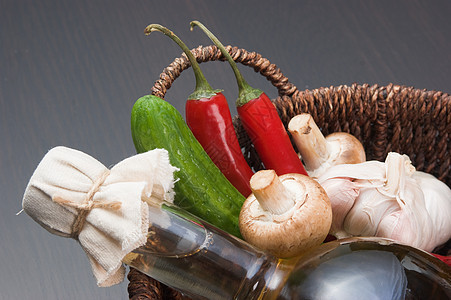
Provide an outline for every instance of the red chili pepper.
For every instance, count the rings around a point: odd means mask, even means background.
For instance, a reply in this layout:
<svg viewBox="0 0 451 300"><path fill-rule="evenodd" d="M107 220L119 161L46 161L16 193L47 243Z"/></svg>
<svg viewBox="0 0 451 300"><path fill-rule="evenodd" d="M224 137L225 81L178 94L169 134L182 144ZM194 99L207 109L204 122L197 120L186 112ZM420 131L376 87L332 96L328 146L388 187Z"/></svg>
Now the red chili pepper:
<svg viewBox="0 0 451 300"><path fill-rule="evenodd" d="M449 266L451 267L451 256L445 256L433 253L431 253L431 254L445 263Z"/></svg>
<svg viewBox="0 0 451 300"><path fill-rule="evenodd" d="M279 116L275 107L265 93L249 86L237 68L236 64L220 41L203 25L197 21L191 21L191 28L197 25L202 29L221 51L224 56L229 62L235 74L239 89L239 95L237 101L237 111L243 126L250 138L266 169L274 169L279 176L288 173L296 173L308 175L299 157L293 147L287 132Z"/></svg>
<svg viewBox="0 0 451 300"><path fill-rule="evenodd" d="M145 33L148 34L154 30L158 30L176 42L188 57L194 72L196 80L196 87L194 91L188 98L185 109L186 121L194 135L214 163L237 190L246 197L252 193L250 187L249 181L254 173L247 163L244 157L235 132L232 119L227 100L220 90L213 90L202 73L198 64L194 56L185 44L172 32L163 26L156 24L152 24L146 27Z"/></svg>
<svg viewBox="0 0 451 300"><path fill-rule="evenodd" d="M186 117L187 123L207 153L226 177L242 195L246 197L252 194L249 183L250 179L254 173L245 160L234 129L231 115L229 109L228 103L225 97L222 93L218 94L208 99L188 100L186 107Z"/></svg>

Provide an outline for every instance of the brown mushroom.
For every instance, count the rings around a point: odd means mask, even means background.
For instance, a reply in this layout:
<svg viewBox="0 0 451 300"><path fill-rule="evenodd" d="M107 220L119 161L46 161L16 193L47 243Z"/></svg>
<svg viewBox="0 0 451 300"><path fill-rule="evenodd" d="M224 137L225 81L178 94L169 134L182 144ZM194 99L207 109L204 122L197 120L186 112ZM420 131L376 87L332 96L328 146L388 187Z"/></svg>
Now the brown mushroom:
<svg viewBox="0 0 451 300"><path fill-rule="evenodd" d="M366 161L365 151L360 141L354 136L348 133L342 132L336 132L324 137L317 125L310 114L304 113L292 118L288 125L288 129L292 136L294 142L305 165L306 169L310 176L317 177L328 168L334 165L343 164L351 164L360 163Z"/></svg>
<svg viewBox="0 0 451 300"><path fill-rule="evenodd" d="M286 258L295 256L310 248L322 244L329 231L332 220L332 211L330 202L326 193L319 183L307 176L299 174L286 174L278 177L274 170L262 170L254 174L249 182L253 193L246 200L242 207L239 219L241 233L245 240L257 247L267 251L278 257Z"/></svg>

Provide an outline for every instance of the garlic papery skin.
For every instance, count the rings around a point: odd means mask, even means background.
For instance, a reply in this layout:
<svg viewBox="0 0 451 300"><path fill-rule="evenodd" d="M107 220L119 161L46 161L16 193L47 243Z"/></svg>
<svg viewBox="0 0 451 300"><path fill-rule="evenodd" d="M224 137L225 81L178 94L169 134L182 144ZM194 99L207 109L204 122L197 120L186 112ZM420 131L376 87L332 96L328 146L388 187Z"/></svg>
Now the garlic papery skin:
<svg viewBox="0 0 451 300"><path fill-rule="evenodd" d="M432 218L433 227L436 231L434 235L435 240L430 247L441 245L451 239L451 189L443 182L428 173L417 171L412 176L420 186L423 192L427 211Z"/></svg>
<svg viewBox="0 0 451 300"><path fill-rule="evenodd" d="M324 181L322 185L326 192L331 190L335 197L334 201L331 201L332 212L333 212L331 228L329 233L339 239L348 237L351 235L345 231L343 227L344 220L347 215L353 206L356 200L359 195L360 189L353 181L348 178L331 178L331 179Z"/></svg>
<svg viewBox="0 0 451 300"><path fill-rule="evenodd" d="M318 182L323 186L330 199L333 210L333 225L330 233L337 237L356 236L375 236L389 238L397 241L427 251L431 251L451 238L451 190L443 183L431 175L416 171L408 157L397 153L390 152L384 163L373 161L357 164L338 165L331 168L318 178ZM357 188L359 195L355 197L352 207L348 209L352 201L351 192Z"/></svg>
<svg viewBox="0 0 451 300"><path fill-rule="evenodd" d="M351 134L343 132L336 132L324 137L317 125L310 114L305 113L294 116L288 124L288 130L291 134L294 141L308 173L312 177L318 177L326 170L332 166L340 164L352 164L364 162L366 158L365 152L363 146L359 140Z"/></svg>

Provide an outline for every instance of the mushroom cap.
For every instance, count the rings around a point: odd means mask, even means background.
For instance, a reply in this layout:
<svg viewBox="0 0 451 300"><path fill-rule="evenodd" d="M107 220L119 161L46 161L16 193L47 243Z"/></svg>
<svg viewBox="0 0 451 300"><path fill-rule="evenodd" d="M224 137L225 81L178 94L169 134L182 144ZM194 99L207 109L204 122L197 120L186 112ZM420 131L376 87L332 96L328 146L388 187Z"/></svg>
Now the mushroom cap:
<svg viewBox="0 0 451 300"><path fill-rule="evenodd" d="M281 214L272 214L262 208L253 193L247 198L242 207L240 214L240 231L245 240L257 247L267 251L280 258L286 258L298 255L308 249L321 244L328 234L332 220L332 211L330 201L325 191L318 182L307 176L292 173L280 176L279 179L286 188L296 193L296 198L294 206L287 211Z"/></svg>
<svg viewBox="0 0 451 300"><path fill-rule="evenodd" d="M334 165L339 164L352 164L361 163L366 161L366 157L364 148L362 144L354 135L344 132L335 132L330 134L326 137L326 141L333 147L335 143L339 144L340 149L336 153L334 156L332 153L329 159Z"/></svg>
<svg viewBox="0 0 451 300"><path fill-rule="evenodd" d="M354 164L361 163L366 161L366 156L364 148L362 144L356 137L351 134L344 132L335 132L328 135L325 139L327 142L327 147L329 155L325 161L316 169L307 169L309 176L317 178L322 174L328 169L333 166L343 164Z"/></svg>

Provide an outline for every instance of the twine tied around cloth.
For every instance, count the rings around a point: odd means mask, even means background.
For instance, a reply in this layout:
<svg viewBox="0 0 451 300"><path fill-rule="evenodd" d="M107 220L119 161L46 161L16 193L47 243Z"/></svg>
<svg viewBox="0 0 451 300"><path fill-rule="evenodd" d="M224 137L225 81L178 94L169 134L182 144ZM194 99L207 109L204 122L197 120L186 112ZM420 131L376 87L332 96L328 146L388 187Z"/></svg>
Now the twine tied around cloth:
<svg viewBox="0 0 451 300"><path fill-rule="evenodd" d="M143 195L152 197L161 185L163 200L172 203L174 194L174 172L179 169L170 164L168 151L164 149L155 149L125 158L109 168L93 157L81 151L62 146L58 146L49 150L44 156L33 173L25 190L22 202L22 208L29 216L50 233L66 238L74 238L86 254L98 286L107 287L123 282L125 275L124 257L134 250L146 244L149 227L149 204L143 201Z"/></svg>
<svg viewBox="0 0 451 300"><path fill-rule="evenodd" d="M71 238L77 239L84 225L87 216L90 211L94 208L108 208L114 210L119 210L121 207L121 202L115 201L107 202L109 201L94 201L94 194L99 190L101 185L103 184L110 173L110 170L107 169L103 174L94 181L94 183L88 192L83 202L79 203L68 200L56 195L51 198L56 203L58 203L70 207L76 208L79 212L74 221L71 227Z"/></svg>

